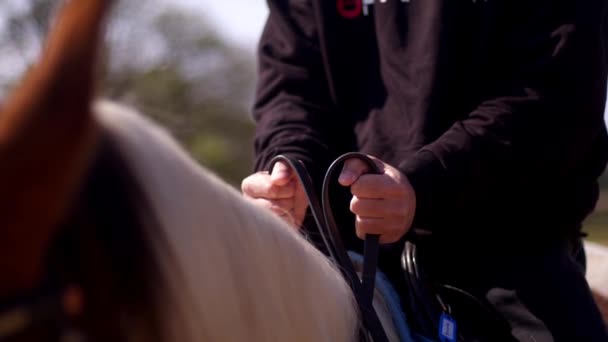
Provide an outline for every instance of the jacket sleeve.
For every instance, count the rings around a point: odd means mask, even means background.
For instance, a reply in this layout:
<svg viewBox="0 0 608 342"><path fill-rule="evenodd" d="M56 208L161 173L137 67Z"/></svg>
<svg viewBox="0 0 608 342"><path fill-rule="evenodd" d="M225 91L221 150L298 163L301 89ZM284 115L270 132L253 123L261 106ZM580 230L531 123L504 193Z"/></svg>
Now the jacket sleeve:
<svg viewBox="0 0 608 342"><path fill-rule="evenodd" d="M336 119L319 42L317 24L313 6L310 1L296 0L268 0L269 15L258 46L258 81L253 114L256 124L256 130L254 140L255 163L254 167L256 171L266 169L270 160L278 154L285 154L302 160L314 174L313 168L320 172L325 169L335 153L331 136L339 130L345 131L346 127L340 127Z"/></svg>
<svg viewBox="0 0 608 342"><path fill-rule="evenodd" d="M581 174L578 168L588 169L598 155L607 153L597 150L598 143L604 136L604 107L606 91L606 73L604 20L606 15L603 0L541 1L519 2L518 18L511 18L509 28L504 31L500 42L506 76L498 82L494 94L478 105L468 116L454 124L436 140L420 149L412 158L398 166L409 178L419 198L415 224L425 226L437 218L432 214L441 208L456 215L483 216L482 208L488 207L485 202L497 193L512 194L519 192L519 200L533 203L534 198L526 198L528 194L543 193L548 197L565 192L563 180L581 178L593 183L605 164L595 164L595 173ZM505 203L493 203L494 208L504 204L506 212L513 197L506 196Z"/></svg>

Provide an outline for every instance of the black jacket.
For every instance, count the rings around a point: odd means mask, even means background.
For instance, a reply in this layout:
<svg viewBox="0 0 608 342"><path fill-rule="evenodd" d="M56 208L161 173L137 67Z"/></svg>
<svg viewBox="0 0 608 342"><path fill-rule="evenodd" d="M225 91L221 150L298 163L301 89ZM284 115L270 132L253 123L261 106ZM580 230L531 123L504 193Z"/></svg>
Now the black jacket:
<svg viewBox="0 0 608 342"><path fill-rule="evenodd" d="M608 155L606 131L603 118L607 80L605 16L605 0L398 0L376 1L360 0L269 0L270 14L259 45L259 80L254 112L257 128L255 139L256 171L267 167L269 159L280 153L290 154L305 161L318 180L330 161L342 153L355 150L371 154L399 168L412 182L418 198L415 226L432 230L449 242L469 240L474 236L497 242L550 240L574 232L594 207L598 192L597 179L604 169Z"/></svg>

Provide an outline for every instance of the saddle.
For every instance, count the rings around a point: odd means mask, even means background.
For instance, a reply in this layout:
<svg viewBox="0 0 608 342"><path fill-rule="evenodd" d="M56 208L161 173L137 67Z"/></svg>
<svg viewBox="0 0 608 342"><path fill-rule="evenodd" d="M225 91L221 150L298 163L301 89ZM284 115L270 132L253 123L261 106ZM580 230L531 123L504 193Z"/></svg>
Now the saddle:
<svg viewBox="0 0 608 342"><path fill-rule="evenodd" d="M436 280L421 260L420 252L432 237L432 233L421 229L411 229L405 237L405 244L401 254L401 274L402 284L391 283L378 268L378 262L380 246L378 235L366 235L362 256L346 248L335 220L329 195L330 181L347 159L358 158L368 165L371 173L380 173L375 163L364 154L353 152L344 154L335 160L327 170L323 180L321 198L317 197L311 177L303 163L284 155L275 156L268 167L270 171L278 160L286 163L294 170L305 191L311 212L317 227L321 242L317 247L325 253L336 265L350 285L361 314L362 322L359 341L389 342L389 338L386 330L373 303L378 293L386 303L392 316L392 326L398 328L398 339L404 341L427 342L431 341L450 342L486 342L516 341L511 334L508 322L495 311L483 298L479 298L463 289ZM396 339L392 333L390 341Z"/></svg>

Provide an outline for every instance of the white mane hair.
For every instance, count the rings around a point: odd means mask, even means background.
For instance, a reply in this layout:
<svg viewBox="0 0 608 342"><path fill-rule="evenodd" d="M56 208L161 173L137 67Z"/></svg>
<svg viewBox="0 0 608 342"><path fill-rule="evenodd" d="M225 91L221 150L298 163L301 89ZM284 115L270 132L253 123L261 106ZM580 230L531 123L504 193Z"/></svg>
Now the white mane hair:
<svg viewBox="0 0 608 342"><path fill-rule="evenodd" d="M587 261L587 267L586 278L591 288L603 297L608 299L608 247L593 242L585 241L585 249Z"/></svg>
<svg viewBox="0 0 608 342"><path fill-rule="evenodd" d="M218 176L196 163L163 128L131 109L108 101L99 101L93 106L97 121L118 147L141 185L164 235L151 239L168 240L152 244L164 279L149 280L168 283L167 293L161 294L164 341L322 341L335 342L356 340L359 321L357 310L350 288L330 261L293 229L270 212L256 206Z"/></svg>

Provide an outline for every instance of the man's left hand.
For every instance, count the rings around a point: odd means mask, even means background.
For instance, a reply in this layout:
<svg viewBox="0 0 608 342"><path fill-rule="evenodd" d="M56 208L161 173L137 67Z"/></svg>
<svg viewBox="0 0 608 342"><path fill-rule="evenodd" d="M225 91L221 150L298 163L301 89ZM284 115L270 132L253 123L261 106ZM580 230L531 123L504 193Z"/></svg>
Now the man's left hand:
<svg viewBox="0 0 608 342"><path fill-rule="evenodd" d="M359 238L364 239L366 234L373 234L380 235L380 243L386 244L396 242L408 232L412 225L416 208L416 196L414 190L406 176L394 167L376 158L369 156L379 167L381 174L369 174L369 167L362 161L355 158L346 160L339 178L339 183L344 186L350 186L353 197L350 204L350 211L356 215L356 233Z"/></svg>

